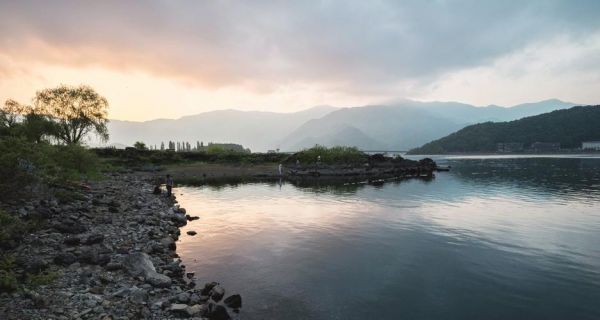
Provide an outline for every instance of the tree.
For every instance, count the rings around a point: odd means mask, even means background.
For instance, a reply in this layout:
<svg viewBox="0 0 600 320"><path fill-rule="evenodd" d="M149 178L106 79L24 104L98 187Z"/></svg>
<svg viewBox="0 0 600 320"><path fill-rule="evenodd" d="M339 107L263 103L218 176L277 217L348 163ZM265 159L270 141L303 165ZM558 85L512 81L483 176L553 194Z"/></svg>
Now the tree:
<svg viewBox="0 0 600 320"><path fill-rule="evenodd" d="M162 151L164 151L165 148L164 143L165 142L161 142L160 149Z"/></svg>
<svg viewBox="0 0 600 320"><path fill-rule="evenodd" d="M99 135L102 140L108 141L107 118L108 103L106 99L98 94L95 90L88 86L82 85L77 87L62 85L55 88L38 91L34 100L35 112L39 114L43 114L56 123L57 127L56 137L67 144L78 144L84 136L90 132L94 132Z"/></svg>
<svg viewBox="0 0 600 320"><path fill-rule="evenodd" d="M12 99L6 100L4 106L0 110L0 127L7 128L11 128L15 126L18 122L19 117L27 113L32 108L29 106L23 105Z"/></svg>
<svg viewBox="0 0 600 320"><path fill-rule="evenodd" d="M144 142L138 141L134 143L134 148L138 149L139 150L146 150L147 148L147 147Z"/></svg>

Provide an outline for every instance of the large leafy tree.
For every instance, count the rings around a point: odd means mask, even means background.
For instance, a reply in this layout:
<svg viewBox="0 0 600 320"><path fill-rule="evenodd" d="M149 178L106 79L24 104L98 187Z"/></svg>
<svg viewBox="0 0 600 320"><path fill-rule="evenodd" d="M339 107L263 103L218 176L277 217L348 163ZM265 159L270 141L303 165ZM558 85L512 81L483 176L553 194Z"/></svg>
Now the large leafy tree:
<svg viewBox="0 0 600 320"><path fill-rule="evenodd" d="M82 141L80 140L89 133L96 133L101 139L106 141L108 138L107 121L107 114L108 104L107 99L99 95L93 88L83 85L77 87L62 85L59 87L38 91L34 100L34 104L36 113L45 115L51 119L56 123L56 135L57 139L67 144L76 144Z"/></svg>

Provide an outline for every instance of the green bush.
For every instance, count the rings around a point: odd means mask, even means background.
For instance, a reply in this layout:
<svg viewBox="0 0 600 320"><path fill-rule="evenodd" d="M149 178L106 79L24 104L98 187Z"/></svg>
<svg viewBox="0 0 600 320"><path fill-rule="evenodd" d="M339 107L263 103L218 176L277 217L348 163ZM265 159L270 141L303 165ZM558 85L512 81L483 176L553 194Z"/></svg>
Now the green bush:
<svg viewBox="0 0 600 320"><path fill-rule="evenodd" d="M0 175L2 178L0 181L0 198L10 198L25 192L24 187L34 182L39 179L43 170L41 164L45 162L45 152L34 143L29 142L21 138L8 136L0 138Z"/></svg>
<svg viewBox="0 0 600 320"><path fill-rule="evenodd" d="M303 150L289 157L286 162L293 163L298 159L302 165L315 164L320 156L320 162L324 164L338 164L342 163L347 164L356 164L365 163L368 159L368 155L354 147L337 146L329 148L317 145L313 148Z"/></svg>
<svg viewBox="0 0 600 320"><path fill-rule="evenodd" d="M63 181L70 180L77 180L95 177L99 171L100 163L97 155L79 144L72 144L70 145L63 145L53 146L52 151L49 155L49 177Z"/></svg>

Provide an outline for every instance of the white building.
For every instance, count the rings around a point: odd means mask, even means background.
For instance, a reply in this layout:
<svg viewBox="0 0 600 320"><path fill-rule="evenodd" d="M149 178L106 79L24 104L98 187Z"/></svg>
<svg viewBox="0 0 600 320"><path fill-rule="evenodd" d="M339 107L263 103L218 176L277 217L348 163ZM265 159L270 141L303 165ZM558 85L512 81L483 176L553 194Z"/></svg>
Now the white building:
<svg viewBox="0 0 600 320"><path fill-rule="evenodd" d="M585 150L600 150L600 141L589 141L585 142L582 142L582 149Z"/></svg>

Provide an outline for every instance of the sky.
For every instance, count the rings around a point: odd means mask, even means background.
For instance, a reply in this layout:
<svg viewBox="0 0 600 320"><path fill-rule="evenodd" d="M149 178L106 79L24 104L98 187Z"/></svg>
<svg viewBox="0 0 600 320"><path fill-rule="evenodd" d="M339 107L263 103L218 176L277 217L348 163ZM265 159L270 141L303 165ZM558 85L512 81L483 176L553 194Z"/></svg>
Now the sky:
<svg viewBox="0 0 600 320"><path fill-rule="evenodd" d="M516 0L352 1L194 1L168 0L128 1L0 1L0 101L12 98L28 104L37 90L58 85L90 85L109 100L111 119L142 120L177 117L220 109L258 110L290 113L318 105L328 105L341 107L383 103L400 99L456 101L482 106L492 104L507 106L553 98L584 104L600 104L600 1Z"/></svg>

